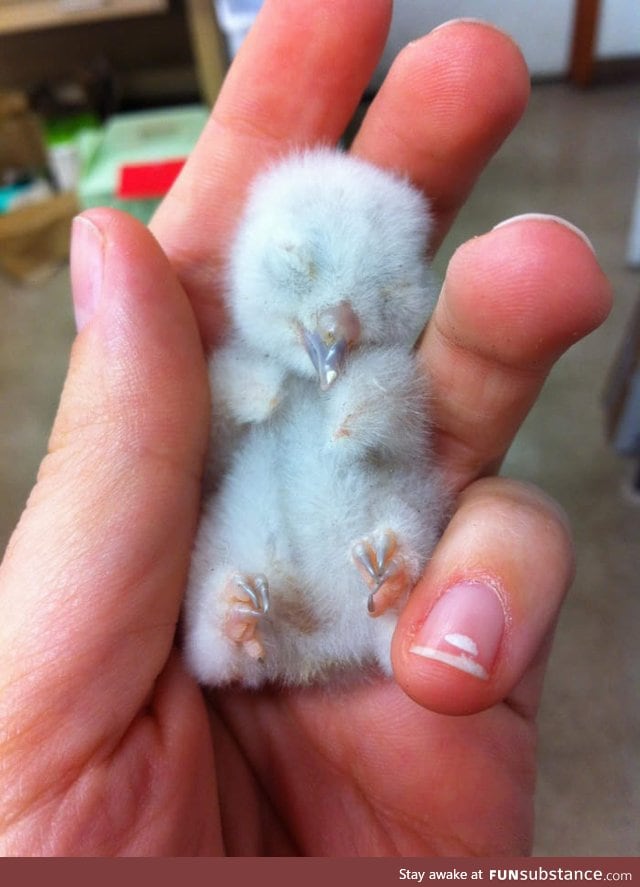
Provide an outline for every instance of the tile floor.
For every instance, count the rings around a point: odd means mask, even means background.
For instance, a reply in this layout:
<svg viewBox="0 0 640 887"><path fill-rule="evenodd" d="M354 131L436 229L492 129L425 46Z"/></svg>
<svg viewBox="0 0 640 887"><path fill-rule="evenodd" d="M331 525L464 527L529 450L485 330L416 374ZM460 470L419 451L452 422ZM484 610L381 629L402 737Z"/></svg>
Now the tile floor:
<svg viewBox="0 0 640 887"><path fill-rule="evenodd" d="M616 290L616 306L606 326L578 345L558 364L509 455L504 472L539 484L561 502L572 518L578 550L578 575L558 629L540 719L540 766L535 853L539 855L639 855L640 851L640 505L627 492L633 467L612 452L604 440L601 401L605 379L635 300L640 297L640 274L625 267L625 244L635 178L639 169L640 91L637 85L600 88L583 94L561 84L536 86L524 121L489 167L442 249L437 264L441 272L456 244L512 215L532 211L556 213L569 219L587 231ZM0 546L2 550L35 476L60 391L73 334L66 268L40 288L19 288L0 278Z"/></svg>

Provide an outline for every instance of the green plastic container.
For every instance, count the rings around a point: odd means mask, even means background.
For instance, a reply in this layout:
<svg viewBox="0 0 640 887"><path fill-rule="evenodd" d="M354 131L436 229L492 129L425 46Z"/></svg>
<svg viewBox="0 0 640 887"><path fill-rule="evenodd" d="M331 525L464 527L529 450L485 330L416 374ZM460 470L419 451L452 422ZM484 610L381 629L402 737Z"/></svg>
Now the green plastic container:
<svg viewBox="0 0 640 887"><path fill-rule="evenodd" d="M161 199L122 199L117 196L121 168L126 165L175 160L188 157L208 119L209 109L200 105L115 115L99 131L85 131L79 135L77 143L81 158L81 171L78 191L81 207L109 206L125 210L145 223L149 221Z"/></svg>

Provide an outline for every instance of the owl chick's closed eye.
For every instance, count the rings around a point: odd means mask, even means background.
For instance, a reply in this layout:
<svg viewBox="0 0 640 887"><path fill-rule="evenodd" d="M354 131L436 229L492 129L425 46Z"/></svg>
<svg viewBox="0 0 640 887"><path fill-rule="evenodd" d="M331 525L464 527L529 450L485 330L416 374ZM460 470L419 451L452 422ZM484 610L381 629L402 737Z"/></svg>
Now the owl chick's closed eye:
<svg viewBox="0 0 640 887"><path fill-rule="evenodd" d="M258 178L251 191L230 257L227 299L234 330L228 344L211 356L210 367L214 414L211 469L214 473L197 536L185 603L185 656L194 674L204 683L216 685L235 681L254 687L266 681L303 683L328 677L336 668L373 662L390 672L390 643L398 612L428 559L442 527L449 499L430 454L424 383L413 348L432 308L434 288L425 253L431 225L424 196L407 182L345 154L323 149L289 156Z"/></svg>

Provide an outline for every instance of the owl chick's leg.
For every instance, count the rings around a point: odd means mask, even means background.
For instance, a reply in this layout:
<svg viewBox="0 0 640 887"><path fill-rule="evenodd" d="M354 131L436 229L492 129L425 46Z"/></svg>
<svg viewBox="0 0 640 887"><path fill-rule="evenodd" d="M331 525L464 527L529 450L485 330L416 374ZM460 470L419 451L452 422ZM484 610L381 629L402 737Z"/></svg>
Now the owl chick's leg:
<svg viewBox="0 0 640 887"><path fill-rule="evenodd" d="M390 530L381 530L356 542L352 547L351 552L352 559L370 590L367 606L370 616L379 616L395 604L406 592L410 591L414 581L413 572L408 558L404 555L394 532Z"/></svg>
<svg viewBox="0 0 640 887"><path fill-rule="evenodd" d="M228 609L224 625L225 634L231 640L242 647L250 658L261 661L264 657L264 649L258 627L259 623L269 610L269 588L267 578L260 573L252 576L236 573L230 576L225 588Z"/></svg>

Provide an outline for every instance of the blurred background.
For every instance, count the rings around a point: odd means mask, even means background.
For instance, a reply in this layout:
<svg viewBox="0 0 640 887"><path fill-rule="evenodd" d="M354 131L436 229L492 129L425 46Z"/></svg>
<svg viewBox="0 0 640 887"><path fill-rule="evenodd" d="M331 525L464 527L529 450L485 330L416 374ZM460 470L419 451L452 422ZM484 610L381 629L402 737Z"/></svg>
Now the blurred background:
<svg viewBox="0 0 640 887"><path fill-rule="evenodd" d="M636 197L640 162L640 4L633 0L396 0L392 29L383 59L362 102L361 115L401 46L448 19L464 15L493 22L511 34L523 49L535 86L524 120L488 167L436 259L440 275L458 244L512 215L527 212L553 213L569 219L588 234L615 289L616 303L608 323L560 360L509 454L503 472L535 482L560 501L573 522L578 554L578 574L558 628L540 719L540 763L535 854L637 856L640 852L640 481L640 198ZM67 267L69 222L79 207L106 204L122 206L146 221L196 140L227 70L261 3L253 0L0 0L0 546L3 550L35 478L59 396L74 334Z"/></svg>

